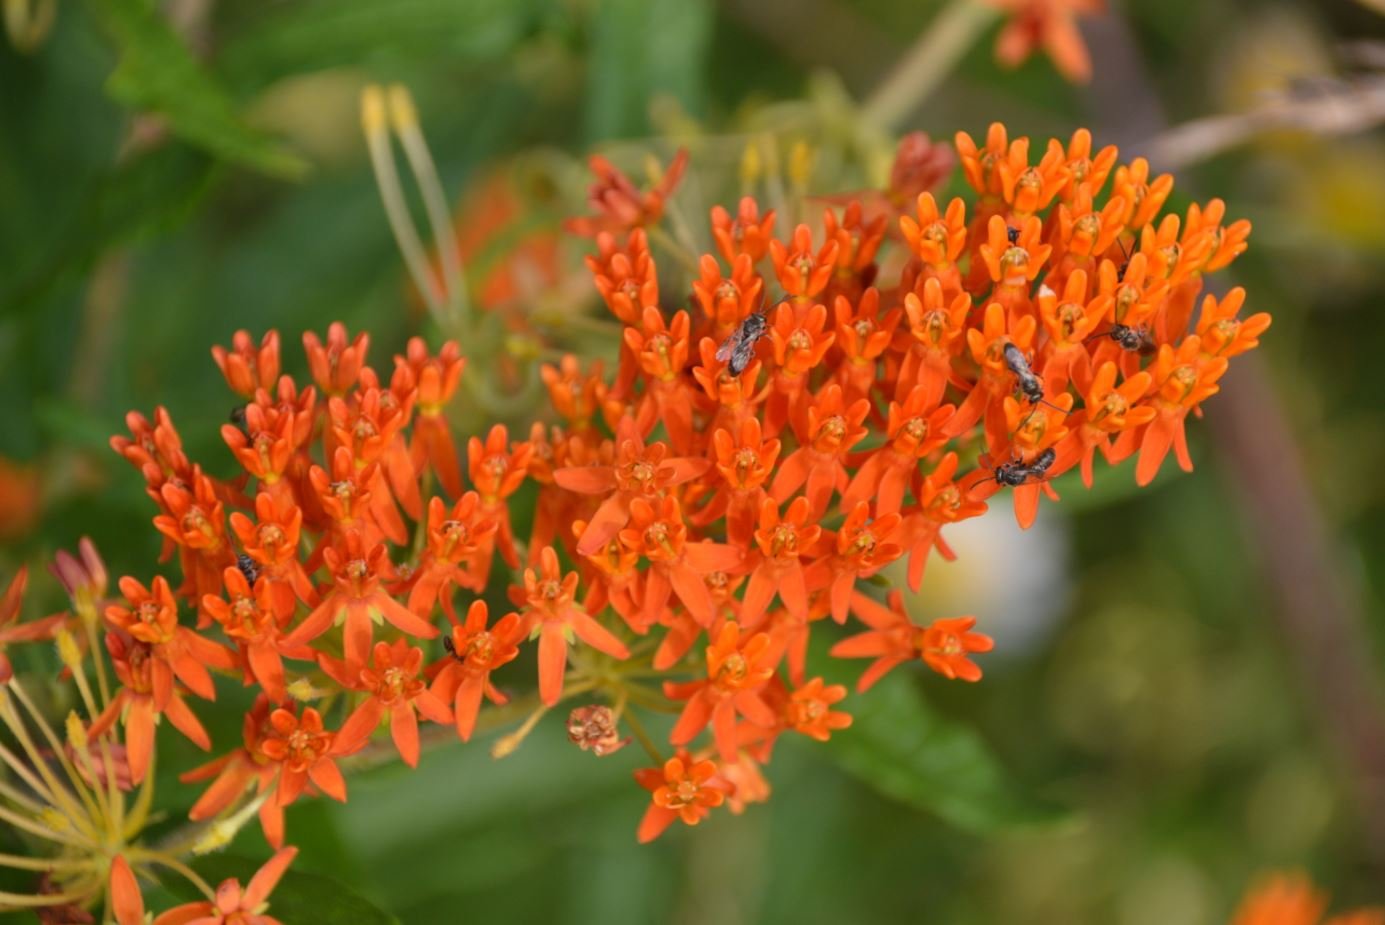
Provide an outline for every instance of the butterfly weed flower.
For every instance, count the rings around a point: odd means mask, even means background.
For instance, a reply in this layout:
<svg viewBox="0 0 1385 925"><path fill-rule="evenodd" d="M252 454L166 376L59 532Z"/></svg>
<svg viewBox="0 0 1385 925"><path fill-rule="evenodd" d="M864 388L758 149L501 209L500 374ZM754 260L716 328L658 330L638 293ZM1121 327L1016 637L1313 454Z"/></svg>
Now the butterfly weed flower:
<svg viewBox="0 0 1385 925"><path fill-rule="evenodd" d="M942 204L932 193L943 158L924 155L895 190L828 199L821 223L776 230L776 214L751 197L710 212L710 253L686 253L687 223L672 197L688 163L682 154L644 190L605 159L593 162L592 214L574 225L591 238L592 304L608 315L614 364L577 354L570 330L510 320L548 362L529 364L544 411L463 430L479 403L462 371L480 359L457 333L436 351L415 337L382 375L368 334L337 325L303 337L311 383L282 374L278 335L239 332L213 355L244 413L217 460L190 460L167 411L131 415L111 446L141 473L174 578L121 582L125 601L78 605L80 618L14 631L8 601L0 611L0 644L65 631L75 657L94 652L115 672L83 728L104 750L76 775L147 787L156 737L170 725L216 756L181 777L205 788L189 812L204 847L219 845L256 817L272 848L286 844L285 806L308 797L346 798L349 769L397 755L412 766L432 742L466 742L514 721L492 753L513 754L549 711L569 701L567 734L581 747L608 754L628 740L650 757L636 779L651 797L637 837L648 842L679 819L692 825L721 804L735 812L769 797L773 745L782 734L848 735L853 694L806 669L810 637L833 634L833 657L869 660L856 692L909 665L951 680L978 681L991 640L970 615L913 624L897 589L883 603L870 596L886 565L903 560L907 585L918 590L932 554L953 558L945 533L1007 492L1023 527L1066 472L1090 486L1108 464L1134 457L1135 480L1147 484L1171 456L1191 467L1187 430L1236 358L1257 345L1271 322L1240 289L1219 298L1203 294L1204 280L1243 252L1250 229L1219 201L1165 215L1172 180L1078 132L1040 147L994 124L982 140L956 136L957 161L970 192ZM190 704L215 694L218 677L256 692L238 742L210 742ZM105 576L69 557L58 568L77 600L99 600ZM721 345L755 315L765 329L731 368ZM500 680L497 671L526 656L538 660L537 682ZM796 158L795 184L810 178L808 155ZM147 866L133 850L125 859L137 877ZM240 470L226 480L210 477L228 461ZM674 250L685 278L662 264ZM513 609L490 611L507 589Z"/></svg>

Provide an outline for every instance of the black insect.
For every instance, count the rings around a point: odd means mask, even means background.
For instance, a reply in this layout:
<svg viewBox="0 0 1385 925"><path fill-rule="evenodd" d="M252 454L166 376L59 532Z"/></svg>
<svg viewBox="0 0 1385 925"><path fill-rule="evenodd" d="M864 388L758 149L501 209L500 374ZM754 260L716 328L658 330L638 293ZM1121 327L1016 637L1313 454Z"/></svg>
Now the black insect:
<svg viewBox="0 0 1385 925"><path fill-rule="evenodd" d="M240 552L237 556L237 567L249 585L253 586L261 573L257 564L249 555Z"/></svg>
<svg viewBox="0 0 1385 925"><path fill-rule="evenodd" d="M754 346L766 332L768 321L766 315L757 311L747 316L736 329L719 347L715 356L718 361L727 362L729 372L733 375L739 375L749 364L754 355Z"/></svg>
<svg viewBox="0 0 1385 925"><path fill-rule="evenodd" d="M1007 366L1017 378L1019 392L1032 404L1044 404L1066 414L1066 410L1045 399L1042 381L1033 371L1026 356L1014 343L1006 343L1003 349L1003 355Z"/></svg>
<svg viewBox="0 0 1385 925"><path fill-rule="evenodd" d="M442 640L443 646L446 651L450 656L458 661L465 661L466 656L458 652L450 635L445 635Z"/></svg>
<svg viewBox="0 0 1385 925"><path fill-rule="evenodd" d="M1044 450L1030 462L1026 463L1020 459L1014 459L995 466L991 476L977 483L993 480L1003 486L1016 487L1032 482L1043 480L1045 475L1056 459L1056 451L1051 447Z"/></svg>
<svg viewBox="0 0 1385 925"><path fill-rule="evenodd" d="M1013 246L1017 244L1020 234L1020 229L1007 225L1007 236L1009 244Z"/></svg>
<svg viewBox="0 0 1385 925"><path fill-rule="evenodd" d="M248 405L237 405L231 409L228 421L248 437L249 433L247 424L246 411Z"/></svg>
<svg viewBox="0 0 1385 925"><path fill-rule="evenodd" d="M1142 355L1152 354L1157 348L1147 329L1141 326L1130 326L1119 323L1115 323L1109 330L1095 333L1087 338L1088 341L1101 337L1109 337L1127 351L1137 351Z"/></svg>

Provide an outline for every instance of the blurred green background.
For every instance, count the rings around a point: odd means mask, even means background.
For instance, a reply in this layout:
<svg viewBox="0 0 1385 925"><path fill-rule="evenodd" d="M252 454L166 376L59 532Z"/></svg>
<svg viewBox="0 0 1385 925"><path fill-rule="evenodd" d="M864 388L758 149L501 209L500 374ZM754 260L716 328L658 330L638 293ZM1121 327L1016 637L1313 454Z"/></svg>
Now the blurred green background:
<svg viewBox="0 0 1385 925"><path fill-rule="evenodd" d="M964 753L983 740L1019 804L1058 807L1058 820L1035 825L1028 809L947 810L948 795L902 800L869 787L839 753L786 741L769 770L773 800L637 847L633 831L646 802L629 778L635 749L599 761L570 747L552 719L507 761L455 743L426 754L417 773L395 766L353 774L348 806L302 801L289 814L290 841L304 849L294 868L344 880L404 922L701 922L1212 923L1225 921L1248 880L1268 867L1305 867L1344 904L1385 900L1385 721L1377 695L1385 565L1385 415L1379 357L1385 346L1385 137L1366 115L1337 133L1271 130L1179 165L1180 207L1216 194L1255 225L1251 250L1231 271L1276 325L1191 430L1197 472L1132 494L1130 472L1097 472L1112 490L1045 509L1039 528L1021 536L1006 511L957 531L958 564L931 563L919 613L975 613L1000 642L980 686L910 676ZM502 250L583 210L581 156L610 146L638 171L641 153L692 144L695 168L683 201L694 221L731 194L746 138L767 130L819 152L825 194L862 187L882 141L856 110L944 6L927 0L173 0L156 15L141 0L58 0L52 32L25 53L0 44L0 575L93 536L115 574L149 575L159 544L139 478L105 446L127 410L168 406L193 457L224 473L231 465L218 432L232 401L207 352L240 328L283 332L287 372L304 373L299 335L337 320L371 332L376 367L429 325L407 286L360 137L358 93L368 81L401 81L413 91L446 188L458 198L460 234L474 233L473 290ZM998 121L1041 140L1085 125L1130 156L1157 148L1164 126L1352 89L1381 91L1385 17L1351 0L1132 0L1085 24L1097 76L1091 87L1070 87L1041 56L1010 72L994 64L992 23L933 93L894 127L944 138ZM160 799L173 811L188 804L171 777L200 759L194 749L162 736ZM234 695L205 714L219 748L238 740ZM566 241L554 267L582 293L579 243ZM62 606L53 582L31 582L33 614ZM989 793L964 763L948 787ZM263 858L259 832L248 832L234 850ZM493 203L498 190L514 200L515 218Z"/></svg>

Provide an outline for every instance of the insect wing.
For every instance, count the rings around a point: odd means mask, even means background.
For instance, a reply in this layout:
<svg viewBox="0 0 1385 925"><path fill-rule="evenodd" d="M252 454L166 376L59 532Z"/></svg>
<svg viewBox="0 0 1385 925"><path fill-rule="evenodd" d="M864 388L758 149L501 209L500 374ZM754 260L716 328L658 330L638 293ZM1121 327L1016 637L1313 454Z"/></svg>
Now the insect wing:
<svg viewBox="0 0 1385 925"><path fill-rule="evenodd" d="M740 330L738 329L725 339L717 350L715 355L715 359L720 362L727 362L732 356L738 342L741 338Z"/></svg>

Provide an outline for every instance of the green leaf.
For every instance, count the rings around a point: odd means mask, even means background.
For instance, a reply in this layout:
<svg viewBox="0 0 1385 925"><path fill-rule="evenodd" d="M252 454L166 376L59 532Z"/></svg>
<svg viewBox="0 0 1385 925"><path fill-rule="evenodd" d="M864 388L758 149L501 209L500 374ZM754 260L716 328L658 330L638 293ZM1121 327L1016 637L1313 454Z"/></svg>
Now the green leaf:
<svg viewBox="0 0 1385 925"><path fill-rule="evenodd" d="M194 57L153 5L145 0L102 0L94 5L120 52L120 61L107 83L107 93L129 107L160 113L176 135L222 159L277 177L295 178L306 172L308 163L270 139L250 129L239 119L234 101Z"/></svg>
<svg viewBox="0 0 1385 925"><path fill-rule="evenodd" d="M898 668L864 695L852 699L853 726L833 735L826 750L840 766L885 796L938 815L962 829L983 833L1053 824L1064 820L1066 813L1033 798L1008 778L1003 767L975 731L936 714L915 688L904 668Z"/></svg>
<svg viewBox="0 0 1385 925"><path fill-rule="evenodd" d="M270 895L268 914L285 923L314 923L318 925L397 925L398 919L375 905L338 880L319 874L296 870L291 866ZM244 887L264 862L233 855L217 854L201 858L192 867L213 887L228 878L237 878ZM164 883L173 892L188 899L200 899L202 895L185 880L170 876Z"/></svg>
<svg viewBox="0 0 1385 925"><path fill-rule="evenodd" d="M369 59L391 58L414 63L442 56L453 66L463 62L503 57L519 42L537 11L534 0L386 0L296 0L292 3L274 5L273 11L258 18L229 40L218 57L219 66L239 85L259 86L284 75L340 67L359 67Z"/></svg>
<svg viewBox="0 0 1385 925"><path fill-rule="evenodd" d="M596 5L588 61L586 132L589 142L645 134L649 129L647 108L651 98L660 95L674 96L689 113L701 114L702 94L713 23L713 6L706 0L606 0Z"/></svg>
<svg viewBox="0 0 1385 925"><path fill-rule="evenodd" d="M88 184L79 205L42 262L7 286L0 282L0 315L20 311L45 299L62 281L86 273L98 256L109 248L163 234L185 222L217 180L217 164L205 155L183 144L165 145L129 159Z"/></svg>

